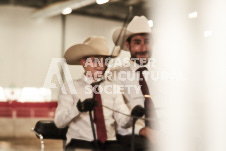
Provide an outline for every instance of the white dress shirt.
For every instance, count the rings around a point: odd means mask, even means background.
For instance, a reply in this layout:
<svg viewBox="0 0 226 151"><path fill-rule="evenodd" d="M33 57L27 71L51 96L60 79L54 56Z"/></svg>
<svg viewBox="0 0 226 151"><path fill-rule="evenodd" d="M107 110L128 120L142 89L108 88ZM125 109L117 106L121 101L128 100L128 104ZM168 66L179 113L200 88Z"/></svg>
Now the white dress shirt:
<svg viewBox="0 0 226 151"><path fill-rule="evenodd" d="M72 83L75 87L77 94L71 94L67 85L66 90L67 94L60 93L58 101L58 106L56 110L54 122L58 128L63 128L69 126L67 134L67 145L71 139L76 139L88 141L92 141L94 140L90 121L89 112L79 112L77 108L77 104L78 100L84 101L85 99L94 97L93 96L91 83L93 82L89 78L84 75L83 74L82 78L73 81ZM103 111L107 133L107 140L116 140L116 124L123 127L127 124L130 119L129 117L119 113L113 111L109 109L112 109L129 115L130 111L124 102L121 94L111 94L111 86L116 86L110 81L106 80L100 84L100 87L109 89L106 91L101 91L99 87L100 94L101 92L102 105L107 107L103 107ZM96 130L95 123L94 125Z"/></svg>
<svg viewBox="0 0 226 151"><path fill-rule="evenodd" d="M111 72L113 72L111 77L109 78L111 79L117 83L117 84L122 86L123 87L124 87L123 91L125 100L124 100L130 109L137 105L140 105L144 107L144 103L145 99L140 88L139 87L139 73L135 71L141 67L146 67L148 71L144 71L143 74L150 91L151 77L149 64L144 66L141 66L137 64L130 60L126 67L125 66L121 67L118 67L112 70ZM117 131L118 134L124 135L128 135L132 133L132 129L130 128L125 128L118 126ZM139 134L140 129L146 126L144 120L138 120L136 123L135 134ZM155 103L153 100L154 105L155 107Z"/></svg>

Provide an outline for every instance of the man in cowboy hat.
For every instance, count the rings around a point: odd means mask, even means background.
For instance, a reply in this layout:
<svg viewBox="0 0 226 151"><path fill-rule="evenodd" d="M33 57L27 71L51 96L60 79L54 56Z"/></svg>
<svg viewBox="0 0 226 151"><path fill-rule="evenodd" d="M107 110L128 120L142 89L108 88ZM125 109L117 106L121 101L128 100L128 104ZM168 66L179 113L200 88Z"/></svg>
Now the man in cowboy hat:
<svg viewBox="0 0 226 151"><path fill-rule="evenodd" d="M150 97L149 89L150 79L143 75L144 74L150 72L150 68L151 46L150 48L151 41L150 37L151 29L149 26L147 18L143 16L135 16L129 24L127 28L119 28L114 31L113 36L113 40L116 45L121 45L122 50L129 51L131 55L130 61L126 63L126 66L116 68L111 72L117 72L113 75L121 75L113 78L118 84L123 85L132 85L141 86L140 91L135 91L137 90L131 88L129 89L124 88L124 95L125 101L129 108L132 108L138 104L144 106L146 111L145 117L150 119L151 118L156 117L156 113L154 111L154 104ZM143 121L138 120L136 124L135 134L135 150L139 151L148 150L150 148L148 144L153 144L156 142L156 138L152 136L158 133L154 128L155 122ZM130 141L123 141L131 138L131 128L127 129L123 128L119 126L117 130L119 142L129 151L131 146ZM131 80L127 75L138 77ZM123 71L124 78L121 73L119 73Z"/></svg>
<svg viewBox="0 0 226 151"><path fill-rule="evenodd" d="M82 65L85 71L83 76L79 79L68 83L74 86L76 90L77 94L70 94L70 87L66 86L66 94L60 93L54 121L58 128L69 127L67 133L67 143L66 150L73 150L76 148L82 148L94 150L96 145L99 150L112 151L123 151L122 147L117 143L115 133L116 135L115 124L122 126L131 126L129 117L119 113L129 114L130 112L126 105L125 105L121 94L113 92L114 84L110 81L105 80L98 85L94 84L100 80L100 75L102 75L107 63L105 62L100 63L99 60L106 60L110 57L106 39L104 37L96 36L90 36L81 44L74 45L67 50L64 56L68 65ZM97 138L97 142L94 142L94 138L88 110L89 111L94 113L94 127ZM132 110L131 115L136 116L142 116L144 112L142 106L137 106Z"/></svg>

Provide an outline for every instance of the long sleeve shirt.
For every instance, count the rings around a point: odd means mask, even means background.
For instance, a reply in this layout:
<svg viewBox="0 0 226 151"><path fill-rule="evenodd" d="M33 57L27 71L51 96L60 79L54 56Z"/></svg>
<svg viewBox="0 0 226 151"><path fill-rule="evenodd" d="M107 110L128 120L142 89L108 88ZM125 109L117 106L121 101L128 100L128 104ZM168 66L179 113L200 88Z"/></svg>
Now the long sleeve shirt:
<svg viewBox="0 0 226 151"><path fill-rule="evenodd" d="M111 75L113 75L108 78L110 79L123 87L122 91L123 89L124 100L128 107L131 109L135 106L138 105L140 105L144 107L144 103L145 99L143 95L139 86L139 73L136 72L137 69L141 67L141 66L137 64L132 61L129 61L130 64L128 66L120 67L116 68L111 71ZM151 94L150 86L151 82L150 66L146 65L142 67L147 67L147 71L144 71L143 74L147 84L149 88L150 94ZM132 133L132 129L130 128L125 128L118 126L117 130L117 134L118 133L122 135L128 135ZM144 120L138 120L136 123L135 134L139 134L140 129L146 126ZM152 102L154 103L155 106L156 104L156 102Z"/></svg>
<svg viewBox="0 0 226 151"><path fill-rule="evenodd" d="M79 112L77 108L77 103L79 100L83 101L88 98L93 98L92 86L90 85L93 81L84 75L80 79L72 81L73 82L69 84L73 84L76 90L76 94L70 94L69 87L66 87L66 94L60 93L58 102L58 106L56 110L54 122L58 128L62 128L68 126L69 126L67 134L67 143L69 143L71 139L76 139L88 141L92 141L94 140L90 121L89 112ZM128 108L125 104L123 100L122 94L114 93L113 89L116 85L109 81L104 81L99 86L104 89L99 89L101 96L102 103L103 107L103 111L105 122L107 133L107 140L116 140L116 124L123 127L127 124L130 119L129 117L114 111L110 110L111 109L127 114L130 114L130 110ZM94 125L96 130L95 123Z"/></svg>

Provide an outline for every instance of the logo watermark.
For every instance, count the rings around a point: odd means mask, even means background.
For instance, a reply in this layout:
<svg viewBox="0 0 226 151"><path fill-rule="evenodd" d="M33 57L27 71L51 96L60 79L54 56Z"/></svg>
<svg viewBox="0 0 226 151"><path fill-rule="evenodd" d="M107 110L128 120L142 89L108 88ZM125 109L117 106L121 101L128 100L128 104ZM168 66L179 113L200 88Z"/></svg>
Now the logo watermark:
<svg viewBox="0 0 226 151"><path fill-rule="evenodd" d="M99 92L103 91L107 94L123 94L125 89L127 93L134 92L138 94L140 89L139 81L143 80L148 82L153 81L153 82L162 81L182 81L186 79L183 76L182 72L170 71L155 70L143 71L144 80L140 77L140 71L123 70L127 68L133 67L136 68L141 65L139 65L133 62L131 58L117 59L116 58L114 64L109 64L109 58L99 58L94 61L87 57L85 67L89 66L95 68L100 66L104 66L108 65L109 70L106 71L104 75L102 75L102 71L97 71L93 74L91 71L87 71L85 76L92 81L97 81L101 79L101 78L120 84L116 86L114 85L106 85L103 87L99 87ZM52 77L56 76L61 89L61 93L65 94L69 93L72 94L77 94L77 92L68 66L64 58L53 58L50 65L43 87L48 88L57 88L56 84L52 82ZM151 69L156 67L156 60L150 57L148 63L144 66L151 68ZM91 93L98 93L97 91L90 89L90 85L85 86L85 92L90 94ZM127 83L121 86L120 83ZM115 66L118 69L114 69ZM130 90L135 89L132 91Z"/></svg>

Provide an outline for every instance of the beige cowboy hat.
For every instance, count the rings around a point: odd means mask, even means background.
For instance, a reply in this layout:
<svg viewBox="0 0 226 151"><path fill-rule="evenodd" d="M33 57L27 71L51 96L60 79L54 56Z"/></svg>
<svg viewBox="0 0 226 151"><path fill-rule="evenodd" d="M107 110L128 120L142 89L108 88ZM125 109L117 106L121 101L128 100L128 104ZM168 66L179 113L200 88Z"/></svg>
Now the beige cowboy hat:
<svg viewBox="0 0 226 151"><path fill-rule="evenodd" d="M67 64L72 65L80 65L80 59L85 57L92 56L105 56L110 57L109 52L107 40L104 37L100 36L90 36L81 44L77 44L72 46L66 50L64 57L66 60ZM118 55L120 48L119 46L114 48L116 49L112 51L114 52L112 55L112 57L116 57Z"/></svg>
<svg viewBox="0 0 226 151"><path fill-rule="evenodd" d="M122 27L118 28L114 31L112 39L115 44L120 46L121 44L123 50L129 51L129 50L126 46L126 41L130 36L141 33L151 33L151 27L149 26L147 18L144 16L135 16L132 20L128 25L127 28ZM120 38L118 38L119 36L120 35ZM121 33L121 35L119 34ZM118 39L118 43L117 41Z"/></svg>

